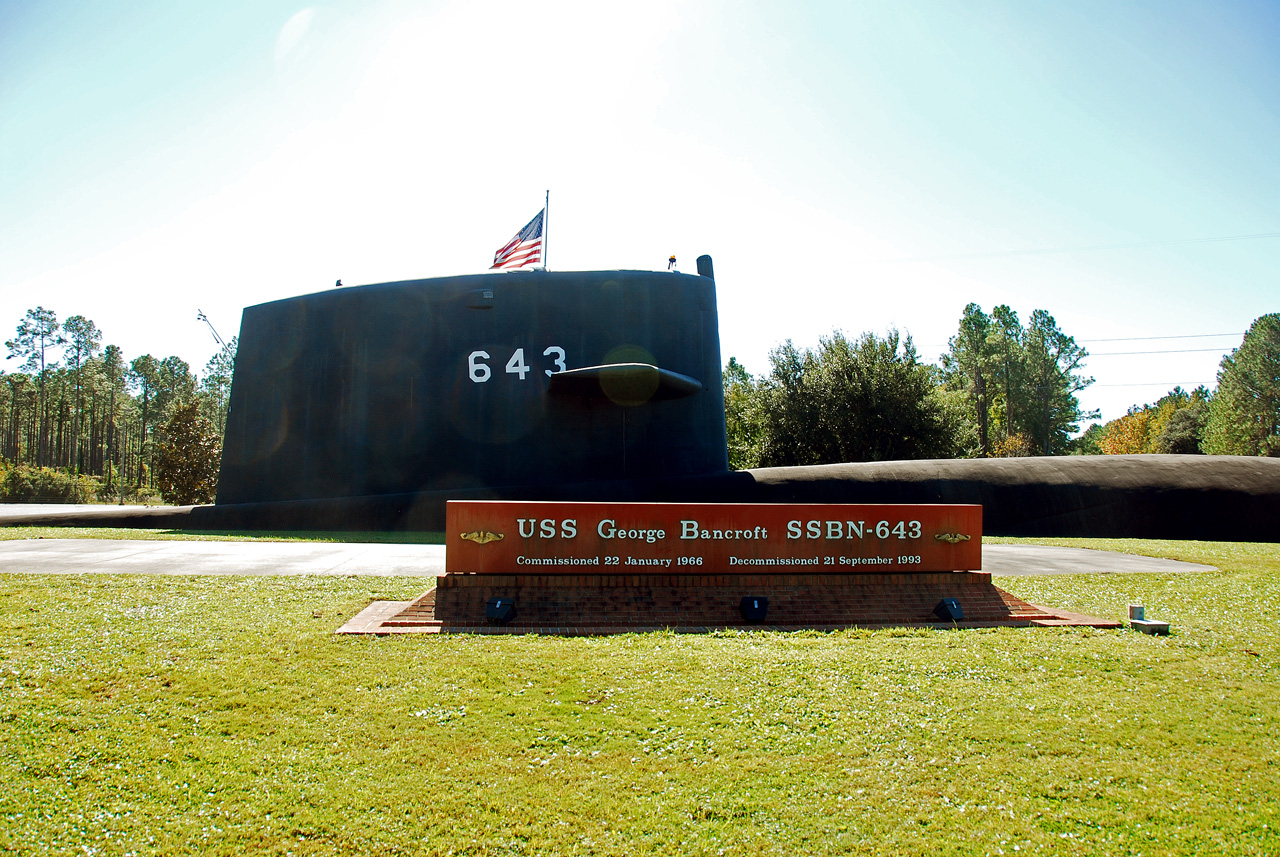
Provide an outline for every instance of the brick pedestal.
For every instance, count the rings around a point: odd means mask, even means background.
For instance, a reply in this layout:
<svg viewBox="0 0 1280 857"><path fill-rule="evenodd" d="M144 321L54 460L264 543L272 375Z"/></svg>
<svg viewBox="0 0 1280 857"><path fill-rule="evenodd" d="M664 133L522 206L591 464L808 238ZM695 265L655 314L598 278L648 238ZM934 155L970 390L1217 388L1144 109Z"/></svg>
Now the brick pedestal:
<svg viewBox="0 0 1280 857"><path fill-rule="evenodd" d="M897 626L952 626L935 618L932 611L942 598L956 598L964 612L961 626L1091 624L1103 621L1030 605L992 585L988 572L865 574L549 575L449 573L438 579L438 586L381 623L381 633L412 631L586 635L655 630L703 631L724 628L760 628L783 630ZM515 601L516 619L505 625L488 624L485 619L485 601L498 596ZM745 623L738 608L744 596L769 598L768 619L762 624Z"/></svg>

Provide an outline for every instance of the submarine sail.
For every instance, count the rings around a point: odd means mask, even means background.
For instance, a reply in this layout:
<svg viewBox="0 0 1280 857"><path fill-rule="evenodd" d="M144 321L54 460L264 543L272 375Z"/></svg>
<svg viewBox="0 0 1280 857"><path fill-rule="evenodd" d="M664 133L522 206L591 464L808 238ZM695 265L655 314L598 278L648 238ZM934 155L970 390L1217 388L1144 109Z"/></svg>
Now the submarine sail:
<svg viewBox="0 0 1280 857"><path fill-rule="evenodd" d="M711 474L728 471L715 287L709 256L701 258L698 274L628 271L498 273L405 281L331 290L248 307L243 315L217 499L220 505L514 488Z"/></svg>

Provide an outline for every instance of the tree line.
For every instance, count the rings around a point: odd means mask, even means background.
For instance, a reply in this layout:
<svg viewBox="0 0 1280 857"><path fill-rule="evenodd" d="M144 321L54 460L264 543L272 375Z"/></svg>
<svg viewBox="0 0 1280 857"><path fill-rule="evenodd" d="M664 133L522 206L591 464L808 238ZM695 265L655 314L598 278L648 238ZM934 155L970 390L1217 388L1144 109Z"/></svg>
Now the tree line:
<svg viewBox="0 0 1280 857"><path fill-rule="evenodd" d="M1202 386L1188 393L1178 386L1154 403L1131 407L1125 415L1102 425L1093 425L1079 441L1083 451L1113 454L1162 453L1246 455L1280 457L1280 312L1258 317L1246 333L1240 346L1223 358L1218 369L1216 392Z"/></svg>
<svg viewBox="0 0 1280 857"><path fill-rule="evenodd" d="M797 348L789 339L769 354L769 371L756 377L731 357L723 374L730 465L736 468L905 459L1081 454L1194 453L1280 456L1280 313L1260 317L1220 365L1216 391L1175 389L1152 404L1131 407L1125 416L1078 433L1081 422L1098 414L1083 411L1076 395L1094 381L1082 372L1089 353L1039 308L1024 323L1010 306L997 306L989 314L976 304L967 305L939 363L922 362L910 336L893 331L850 338L838 330L820 339L817 348ZM0 499L149 500L159 495L171 503L208 502L214 498L237 342L234 338L217 352L199 375L177 356L158 359L147 353L128 360L87 317L75 315L60 323L53 311L40 307L28 311L6 346L19 371L0 371Z"/></svg>
<svg viewBox="0 0 1280 857"><path fill-rule="evenodd" d="M9 360L18 360L18 371L0 371L0 488L10 500L62 490L78 496L92 492L99 499L123 498L146 499L174 480L157 465L175 463L174 442L197 443L183 434L200 430L205 458L210 455L207 437L221 438L225 426L236 342L235 338L211 358L201 375L193 374L188 364L174 355L159 359L147 353L128 360L119 346L103 344L103 333L92 320L77 314L60 323L54 310L38 307L27 311L12 339L5 341ZM210 465L183 460L182 467L208 472ZM180 411L184 417L171 426ZM217 458L211 464L216 475Z"/></svg>
<svg viewBox="0 0 1280 857"><path fill-rule="evenodd" d="M1083 371L1089 352L1061 329L1051 314L1037 308L1024 323L1010 306L996 306L989 314L972 302L965 309L938 365L922 362L909 336L892 329L883 337L867 332L853 340L838 330L820 339L817 348L799 349L789 339L769 354L769 371L756 377L731 357L723 373L730 465L740 468L904 459L1122 453L1190 453L1280 455L1280 313L1255 320L1240 346L1222 359L1216 393L1202 387L1189 393L1177 388L1153 405L1135 406L1122 418L1094 425L1075 438L1082 422L1099 416L1081 409L1077 394L1094 382Z"/></svg>

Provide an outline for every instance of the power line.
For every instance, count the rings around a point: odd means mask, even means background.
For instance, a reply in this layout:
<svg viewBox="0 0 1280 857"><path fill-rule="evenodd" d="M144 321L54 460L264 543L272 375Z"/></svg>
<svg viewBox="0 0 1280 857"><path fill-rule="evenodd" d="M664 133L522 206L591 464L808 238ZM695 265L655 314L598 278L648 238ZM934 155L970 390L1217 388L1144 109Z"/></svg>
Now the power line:
<svg viewBox="0 0 1280 857"><path fill-rule="evenodd" d="M1153 336L1143 337L1107 338L1080 339L1076 342L1083 343L1166 340L1201 338L1209 338L1229 336L1243 336L1244 332L1231 332L1229 333ZM922 349L945 348L951 347L949 343L942 344L924 344L917 346ZM1171 351L1169 352L1125 352L1128 353L1181 353ZM1221 349L1203 349L1207 351L1216 351Z"/></svg>
<svg viewBox="0 0 1280 857"><path fill-rule="evenodd" d="M1140 383L1116 384L1092 384L1090 388L1113 388L1142 387L1153 386L1166 388L1181 387L1195 386L1199 386L1204 382L1144 382Z"/></svg>
<svg viewBox="0 0 1280 857"><path fill-rule="evenodd" d="M1228 336L1243 336L1243 333L1231 332L1231 333L1158 336L1117 338L1083 339L1079 342L1105 342L1128 341L1158 340L1173 339L1206 338Z"/></svg>
<svg viewBox="0 0 1280 857"><path fill-rule="evenodd" d="M1280 237L1280 232L1263 233L1126 243L1069 247L1047 248L915 257L905 257L883 260L887 262L926 262L1055 254L1081 252L1209 243L1276 238Z"/></svg>
<svg viewBox="0 0 1280 857"><path fill-rule="evenodd" d="M1107 356L1139 355L1160 354L1193 353L1207 352L1224 353L1224 350L1220 348L1207 348L1203 349L1183 349L1121 352L1114 352L1090 353L1088 357Z"/></svg>

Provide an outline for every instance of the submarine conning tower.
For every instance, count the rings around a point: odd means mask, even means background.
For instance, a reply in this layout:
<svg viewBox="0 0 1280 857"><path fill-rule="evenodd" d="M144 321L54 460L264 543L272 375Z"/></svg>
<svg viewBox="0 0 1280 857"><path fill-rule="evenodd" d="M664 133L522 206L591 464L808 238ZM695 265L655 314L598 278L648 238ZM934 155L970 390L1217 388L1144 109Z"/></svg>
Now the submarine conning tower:
<svg viewBox="0 0 1280 857"><path fill-rule="evenodd" d="M715 287L710 256L698 259L699 275L637 271L548 272L541 270L424 279L335 289L248 307L243 313L218 490L217 505L552 485L701 475L728 471Z"/></svg>

